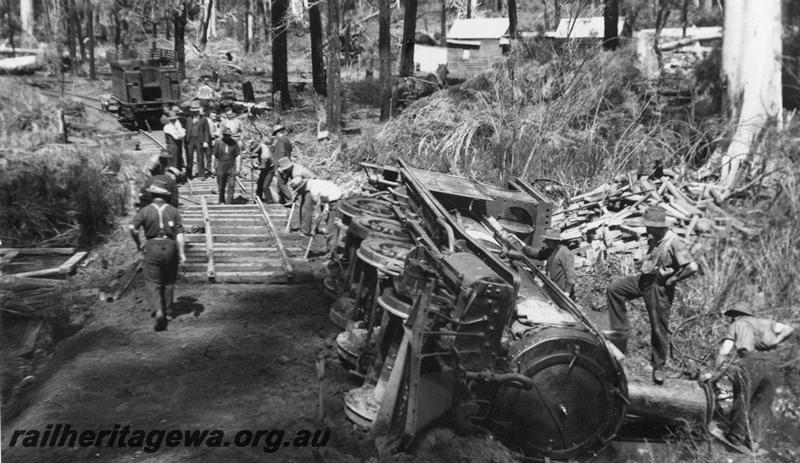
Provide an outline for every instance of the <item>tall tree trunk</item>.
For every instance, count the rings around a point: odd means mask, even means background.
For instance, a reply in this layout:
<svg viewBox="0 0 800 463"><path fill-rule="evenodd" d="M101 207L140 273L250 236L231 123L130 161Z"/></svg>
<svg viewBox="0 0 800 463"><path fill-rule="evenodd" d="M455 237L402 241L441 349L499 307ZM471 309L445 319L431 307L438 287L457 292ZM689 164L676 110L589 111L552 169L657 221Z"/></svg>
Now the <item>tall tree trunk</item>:
<svg viewBox="0 0 800 463"><path fill-rule="evenodd" d="M253 40L254 36L253 32L254 28L253 19L253 13L254 7L253 2L256 0L246 0L246 13L245 42L245 51L248 52L252 51L254 45Z"/></svg>
<svg viewBox="0 0 800 463"><path fill-rule="evenodd" d="M323 96L327 95L324 61L323 46L323 35L320 9L318 0L310 4L309 11L309 16L311 47L312 75L313 83L313 87L316 93Z"/></svg>
<svg viewBox="0 0 800 463"><path fill-rule="evenodd" d="M73 6L71 1L65 1L64 3L65 11L62 20L65 21L65 26L67 33L68 50L70 56L72 71L73 74L77 74L78 66L77 52L76 37L76 33L73 20L72 22L72 14Z"/></svg>
<svg viewBox="0 0 800 463"><path fill-rule="evenodd" d="M118 10L115 9L113 12L114 24L115 24L114 39L115 50L118 52L121 44L122 28L122 24L120 19Z"/></svg>
<svg viewBox="0 0 800 463"><path fill-rule="evenodd" d="M10 48L15 51L15 47L14 34L15 32L13 10L12 7L11 0L6 0L6 6L5 10L7 23L7 37L9 41Z"/></svg>
<svg viewBox="0 0 800 463"><path fill-rule="evenodd" d="M272 30L270 26L271 19L271 10L269 2L271 0L261 0L262 10L262 20L263 26L265 33L265 37L267 42L271 47L272 41Z"/></svg>
<svg viewBox="0 0 800 463"><path fill-rule="evenodd" d="M210 15L208 23L208 34L215 39L218 38L216 26L217 12L216 14L217 8L217 2L212 2L210 9Z"/></svg>
<svg viewBox="0 0 800 463"><path fill-rule="evenodd" d="M158 37L158 21L154 19L153 18L152 27L152 37L153 39L157 39Z"/></svg>
<svg viewBox="0 0 800 463"><path fill-rule="evenodd" d="M722 65L723 81L727 83L728 106L734 119L738 120L737 128L722 159L721 187L727 192L736 184L739 167L746 157L752 153L751 165L760 165L761 159L754 147L758 135L771 119L780 127L782 118L781 62L782 50L781 0L764 0L757 2L742 0L726 0L725 7Z"/></svg>
<svg viewBox="0 0 800 463"><path fill-rule="evenodd" d="M618 33L619 9L618 0L604 0L603 17L604 15L604 29L603 48L607 50L615 50L618 48L619 40Z"/></svg>
<svg viewBox="0 0 800 463"><path fill-rule="evenodd" d="M340 49L339 29L340 21L338 0L328 0L328 20L326 26L328 41L327 86L327 128L330 133L339 133L340 129L341 114Z"/></svg>
<svg viewBox="0 0 800 463"><path fill-rule="evenodd" d="M550 30L550 25L548 12L547 7L547 0L541 0L542 2L542 6L544 26L545 30Z"/></svg>
<svg viewBox="0 0 800 463"><path fill-rule="evenodd" d="M34 2L33 0L20 0L20 19L22 30L27 36L33 37L35 29ZM10 0L9 1L10 6Z"/></svg>
<svg viewBox="0 0 800 463"><path fill-rule="evenodd" d="M447 34L447 0L441 0L440 28L440 47L447 47L447 40L446 42Z"/></svg>
<svg viewBox="0 0 800 463"><path fill-rule="evenodd" d="M83 36L83 30L81 26L83 17L82 10L76 3L73 3L74 18L77 35L76 35L78 42L80 52L81 62L82 63L86 62L86 49Z"/></svg>
<svg viewBox="0 0 800 463"><path fill-rule="evenodd" d="M561 17L561 9L560 0L554 0L554 16L553 14L554 20L554 28L557 28L560 23Z"/></svg>
<svg viewBox="0 0 800 463"><path fill-rule="evenodd" d="M200 17L200 21L197 32L197 40L199 43L199 49L204 50L208 41L208 35L209 23L211 18L214 0L204 0L201 11Z"/></svg>
<svg viewBox="0 0 800 463"><path fill-rule="evenodd" d="M179 76L182 80L186 76L185 69L185 32L187 21L188 0L184 0L181 4L181 11L173 13L174 33L175 37L174 42L174 46L175 58L177 63Z"/></svg>
<svg viewBox="0 0 800 463"><path fill-rule="evenodd" d="M507 0L508 2L509 31L509 36L513 39L517 37L517 7L516 0Z"/></svg>
<svg viewBox="0 0 800 463"><path fill-rule="evenodd" d="M89 66L89 76L90 80L96 80L95 53L94 24L94 7L92 4L91 0L87 0L87 7L86 11L87 21L87 33L89 40L88 44Z"/></svg>
<svg viewBox="0 0 800 463"><path fill-rule="evenodd" d="M384 121L389 119L391 115L391 36L390 32L391 20L391 13L390 0L379 0L379 36L378 36L381 100L381 111L380 120Z"/></svg>
<svg viewBox="0 0 800 463"><path fill-rule="evenodd" d="M252 27L251 20L251 4L250 0L244 0L244 12L243 43L243 48L245 53L250 53Z"/></svg>
<svg viewBox="0 0 800 463"><path fill-rule="evenodd" d="M417 5L417 0L407 0L404 14L402 48L401 56L400 75L402 77L412 76L415 70L414 61L414 51L416 27Z"/></svg>
<svg viewBox="0 0 800 463"><path fill-rule="evenodd" d="M472 18L473 12L473 0L466 0L466 18L468 19Z"/></svg>
<svg viewBox="0 0 800 463"><path fill-rule="evenodd" d="M164 23L165 39L167 40L171 40L171 22L169 18L165 19Z"/></svg>
<svg viewBox="0 0 800 463"><path fill-rule="evenodd" d="M288 82L287 29L285 25L285 18L288 8L288 0L272 0L272 11L271 21L273 33L272 48L272 93L279 92L281 101L281 107L285 109L291 106Z"/></svg>

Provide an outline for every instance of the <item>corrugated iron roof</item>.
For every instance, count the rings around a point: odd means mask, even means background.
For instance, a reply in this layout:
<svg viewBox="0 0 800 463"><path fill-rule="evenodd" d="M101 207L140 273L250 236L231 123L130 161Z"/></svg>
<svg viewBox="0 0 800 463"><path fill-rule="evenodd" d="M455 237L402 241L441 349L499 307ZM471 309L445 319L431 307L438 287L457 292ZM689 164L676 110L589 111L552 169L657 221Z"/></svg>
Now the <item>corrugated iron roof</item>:
<svg viewBox="0 0 800 463"><path fill-rule="evenodd" d="M470 19L456 19L447 35L447 39L498 39L507 33L509 25L509 18L474 18Z"/></svg>

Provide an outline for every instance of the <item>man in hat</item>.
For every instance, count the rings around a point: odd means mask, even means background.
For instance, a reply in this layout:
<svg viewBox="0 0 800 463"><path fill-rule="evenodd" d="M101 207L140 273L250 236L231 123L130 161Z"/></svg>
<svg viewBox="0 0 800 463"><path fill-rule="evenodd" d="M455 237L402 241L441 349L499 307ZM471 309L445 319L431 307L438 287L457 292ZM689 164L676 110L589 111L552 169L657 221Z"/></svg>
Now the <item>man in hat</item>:
<svg viewBox="0 0 800 463"><path fill-rule="evenodd" d="M233 195L235 186L236 161L240 154L240 148L237 142L233 139L232 134L229 128L225 127L222 130L222 139L216 142L213 148L213 155L217 162L216 171L219 200L219 204L231 203L233 199Z"/></svg>
<svg viewBox="0 0 800 463"><path fill-rule="evenodd" d="M173 302L174 288L178 272L178 264L185 262L184 241L183 229L180 215L177 209L167 203L170 194L167 184L159 179L147 189L153 197L152 203L138 212L129 226L129 231L138 249L144 254L142 268L149 301L156 319L155 330L162 331L167 329L167 311ZM138 231L141 227L144 231L146 242L142 245Z"/></svg>
<svg viewBox="0 0 800 463"><path fill-rule="evenodd" d="M272 134L275 139L272 151L274 161L279 163L281 159L285 158L291 162L292 146L286 135L286 128L279 123L273 126ZM283 176L279 176L277 184L279 200L280 204L285 204L290 199L292 194L287 184L283 179Z"/></svg>
<svg viewBox="0 0 800 463"><path fill-rule="evenodd" d="M289 206L300 200L301 207L300 221L303 222L302 208L306 199L306 191L305 187L308 180L316 177L310 170L299 164L291 162L288 158L285 157L278 160L277 165L277 170L280 182L284 183L288 188L290 192L287 202L282 204ZM282 193L279 189L279 197Z"/></svg>
<svg viewBox="0 0 800 463"><path fill-rule="evenodd" d="M210 105L211 100L214 98L214 91L209 84L209 80L208 76L203 76L201 85L198 88L196 95L197 100L198 100L201 107L207 110Z"/></svg>
<svg viewBox="0 0 800 463"><path fill-rule="evenodd" d="M170 193L168 203L177 209L179 202L179 195L178 182L181 172L175 167L167 167L166 170L156 169L151 169L151 176L146 179L144 184L140 190L139 201L140 208L149 205L152 201L153 197L149 191L149 187L156 183L163 184Z"/></svg>
<svg viewBox="0 0 800 463"><path fill-rule="evenodd" d="M313 217L316 212L323 214L342 197L343 193L341 189L331 181L313 178L304 179L301 177L295 177L290 181L290 185L297 193L302 195L301 212L300 211L301 233L305 236L311 236L317 231L312 229Z"/></svg>
<svg viewBox="0 0 800 463"><path fill-rule="evenodd" d="M547 228L543 235L544 247L540 249L536 249L530 246L524 246L522 253L531 258L541 260L546 260L545 270L548 277L566 294L573 299L575 294L576 275L574 265L574 257L567 247L563 245L560 231L552 228ZM520 258L520 252L512 250L507 253L512 258Z"/></svg>
<svg viewBox="0 0 800 463"><path fill-rule="evenodd" d="M723 313L729 318L730 324L726 333L723 337L715 360L714 371L701 376L701 381L716 381L726 373L732 378L734 399L731 411L729 425L725 438L737 445L745 445L753 450L753 443L760 442L769 419L777 381L775 375L778 371L775 355L771 351L793 334L794 328L786 324L763 318L756 317L750 303L738 302Z"/></svg>
<svg viewBox="0 0 800 463"><path fill-rule="evenodd" d="M165 135L166 146L171 158L170 165L176 165L179 169L183 169L182 144L186 133L181 124L175 111L170 111L168 114L168 122L163 128Z"/></svg>
<svg viewBox="0 0 800 463"><path fill-rule="evenodd" d="M206 164L207 152L210 141L210 134L208 121L203 114L199 104L196 100L190 107L191 117L187 119L186 130L186 175L188 179L193 179L193 172L194 156L197 152L198 170L206 179L210 174L210 158Z"/></svg>
<svg viewBox="0 0 800 463"><path fill-rule="evenodd" d="M268 145L257 140L253 140L249 145L250 156L254 161L254 167L259 170L259 176L256 185L256 196L268 203L274 202L273 196L270 188L277 166L272 156L272 153Z"/></svg>
<svg viewBox="0 0 800 463"><path fill-rule="evenodd" d="M665 209L658 207L650 207L645 211L644 222L649 237L647 253L643 260L640 274L626 277L613 281L607 289L607 305L609 312L610 330L604 333L609 339L624 354L627 350L627 340L630 329L627 313L626 301L642 297L646 308L650 322L652 351L651 362L653 369L652 377L655 384L659 385L664 383L664 370L670 346L669 317L676 283L694 274L698 269L686 245L667 225Z"/></svg>

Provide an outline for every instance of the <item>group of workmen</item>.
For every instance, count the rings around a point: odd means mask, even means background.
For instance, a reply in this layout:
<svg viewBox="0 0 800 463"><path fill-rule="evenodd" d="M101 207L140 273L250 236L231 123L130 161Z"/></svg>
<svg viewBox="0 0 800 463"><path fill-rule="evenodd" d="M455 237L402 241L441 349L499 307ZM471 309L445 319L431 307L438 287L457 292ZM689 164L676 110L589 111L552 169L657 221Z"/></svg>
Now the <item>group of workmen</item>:
<svg viewBox="0 0 800 463"><path fill-rule="evenodd" d="M652 380L657 386L665 383L665 368L671 347L669 322L676 284L696 273L699 269L686 244L669 226L665 209L657 206L646 209L643 220L648 236L648 249L642 260L639 273L612 281L605 292L609 318L609 328L602 333L623 355L627 354L628 340L631 330L627 310L627 301L642 298L650 322ZM731 323L720 343L713 370L700 376L702 382L715 381L727 374L733 383L734 401L725 438L732 443L750 448L761 439L776 390L778 368L773 350L793 333L794 329L789 325L756 316L756 304L738 302L723 312ZM541 250L527 245L520 252L506 251L510 259L519 259L524 255L531 258L545 260L546 274L567 296L575 298L576 278L573 255L564 242L558 230L548 229L543 234L544 246Z"/></svg>
<svg viewBox="0 0 800 463"><path fill-rule="evenodd" d="M626 302L642 298L650 324L652 379L657 386L665 382L665 368L670 351L670 314L677 284L699 271L686 243L669 227L666 211L660 207L650 207L642 218L648 235L648 247L637 274L614 280L607 288L606 295L610 329L603 331L604 337L623 354L627 354L630 329ZM794 332L791 326L755 316L755 308L740 303L724 311L731 324L721 343L713 371L701 376L701 381L712 381L727 373L734 383L734 401L729 428L725 437L732 443L750 446L759 439L763 420L768 417L776 386L777 361L770 352ZM144 273L156 319L156 330L166 329L166 310L171 305L179 261L185 260L183 232L177 207L176 179L180 172L178 167L166 165L155 169L145 189L152 197L151 205L140 210L130 227L132 236L144 254ZM341 198L342 192L333 182L317 179L309 169L293 161L291 145L285 138L285 128L277 124L273 130L274 144L258 141L249 144L248 150L259 173L256 195L266 202L274 202L270 187L273 177L278 176L278 202L285 205L299 204L302 235L312 236L312 221L316 209L325 209ZM546 275L570 298L575 298L576 278L573 255L557 230L548 228L543 234L544 246L541 250L527 245L520 251L504 251L504 256L519 260L524 256L545 261ZM238 143L232 140L230 129L222 128L222 138L214 144L212 152L217 161L216 174L220 188L220 203L226 203L223 192L231 180L241 150ZM139 240L137 228L143 228L147 242L142 246ZM191 127L198 122L194 120L186 125Z"/></svg>

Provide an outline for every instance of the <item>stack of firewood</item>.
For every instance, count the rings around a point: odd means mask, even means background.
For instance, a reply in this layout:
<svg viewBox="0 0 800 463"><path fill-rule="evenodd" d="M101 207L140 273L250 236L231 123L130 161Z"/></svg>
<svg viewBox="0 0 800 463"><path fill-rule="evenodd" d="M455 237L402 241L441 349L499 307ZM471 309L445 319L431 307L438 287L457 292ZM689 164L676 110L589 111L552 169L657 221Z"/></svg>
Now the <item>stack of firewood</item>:
<svg viewBox="0 0 800 463"><path fill-rule="evenodd" d="M561 230L563 239L572 243L571 247L577 255L576 265L588 265L611 254L630 254L634 260L640 260L647 251L647 237L643 219L644 211L651 206L660 206L665 210L672 229L682 238L691 243L700 235L732 228L748 235L755 235L757 232L731 216L716 204L716 191L712 185L699 183L680 184L672 172L667 171L660 177L637 177L635 172L617 176L612 182L603 184L593 190L571 198L565 206L555 212L552 219L553 226Z"/></svg>

